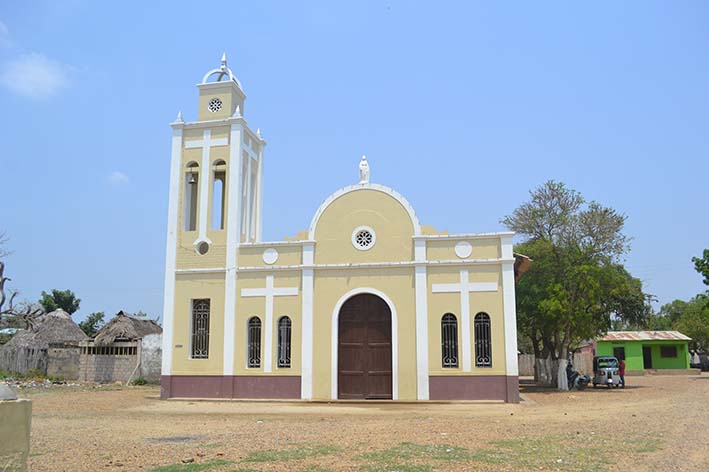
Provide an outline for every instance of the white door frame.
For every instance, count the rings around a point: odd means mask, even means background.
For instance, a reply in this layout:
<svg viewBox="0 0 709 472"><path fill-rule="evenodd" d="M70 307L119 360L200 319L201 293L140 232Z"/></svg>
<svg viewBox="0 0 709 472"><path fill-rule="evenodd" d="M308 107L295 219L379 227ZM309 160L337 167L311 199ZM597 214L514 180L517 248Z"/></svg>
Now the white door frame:
<svg viewBox="0 0 709 472"><path fill-rule="evenodd" d="M332 316L331 355L331 399L338 400L338 346L339 324L339 314L342 307L346 301L356 295L363 294L371 294L380 297L389 307L391 314L391 327L392 379L392 400L398 400L398 326L396 309L390 298L380 291L376 289L367 287L362 287L351 290L341 297L335 306Z"/></svg>

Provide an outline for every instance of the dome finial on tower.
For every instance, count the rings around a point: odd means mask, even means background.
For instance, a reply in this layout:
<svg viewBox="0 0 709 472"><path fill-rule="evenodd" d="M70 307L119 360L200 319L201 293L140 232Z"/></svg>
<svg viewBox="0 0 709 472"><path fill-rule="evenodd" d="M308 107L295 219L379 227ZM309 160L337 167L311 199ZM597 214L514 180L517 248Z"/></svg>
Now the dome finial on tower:
<svg viewBox="0 0 709 472"><path fill-rule="evenodd" d="M227 65L227 59L226 54L227 53L223 52L219 68L210 70L204 75L201 83L205 84L209 82L211 77L214 76L216 77L216 82L220 82L225 79L232 81L237 84L238 87L243 90L242 86L231 70Z"/></svg>

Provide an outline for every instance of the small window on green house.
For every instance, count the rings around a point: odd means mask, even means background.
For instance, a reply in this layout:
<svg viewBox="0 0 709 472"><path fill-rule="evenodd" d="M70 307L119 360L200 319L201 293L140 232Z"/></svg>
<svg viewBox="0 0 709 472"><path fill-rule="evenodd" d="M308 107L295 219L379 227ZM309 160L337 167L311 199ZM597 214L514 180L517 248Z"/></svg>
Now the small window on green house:
<svg viewBox="0 0 709 472"><path fill-rule="evenodd" d="M661 357L664 358L673 358L677 357L677 347L675 346L662 346L660 347L661 353Z"/></svg>

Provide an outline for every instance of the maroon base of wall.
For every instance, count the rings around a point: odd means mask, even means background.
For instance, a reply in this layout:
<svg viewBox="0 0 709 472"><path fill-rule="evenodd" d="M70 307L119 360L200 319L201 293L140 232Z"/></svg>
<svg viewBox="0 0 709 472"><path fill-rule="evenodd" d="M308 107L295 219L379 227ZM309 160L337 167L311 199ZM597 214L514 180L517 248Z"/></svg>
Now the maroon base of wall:
<svg viewBox="0 0 709 472"><path fill-rule="evenodd" d="M301 383L300 376L219 376L186 375L182 376L161 376L161 398L239 398L262 399L299 399L301 395Z"/></svg>
<svg viewBox="0 0 709 472"><path fill-rule="evenodd" d="M429 376L429 400L500 400L512 403L519 403L519 389L518 376L490 375L484 376Z"/></svg>

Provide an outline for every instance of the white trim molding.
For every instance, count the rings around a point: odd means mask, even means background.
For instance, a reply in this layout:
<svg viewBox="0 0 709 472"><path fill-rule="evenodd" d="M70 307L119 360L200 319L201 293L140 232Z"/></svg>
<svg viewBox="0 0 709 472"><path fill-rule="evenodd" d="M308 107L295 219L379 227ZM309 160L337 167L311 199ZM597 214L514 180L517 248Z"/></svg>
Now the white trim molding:
<svg viewBox="0 0 709 472"><path fill-rule="evenodd" d="M181 126L173 124L170 177L167 230L163 311L162 363L162 375L171 375L172 369L172 359L173 349L175 289L177 241L179 214L179 192L181 180L181 168L183 132Z"/></svg>
<svg viewBox="0 0 709 472"><path fill-rule="evenodd" d="M411 204L401 194L390 188L382 185L369 183L367 184L361 184L351 185L340 189L328 197L320 206L316 212L311 222L309 229L309 239L314 240L316 228L320 218L326 209L338 198L349 193L362 190L375 190L387 194L399 202L408 213L412 223L415 237L421 235L421 225Z"/></svg>
<svg viewBox="0 0 709 472"><path fill-rule="evenodd" d="M502 281L504 324L505 346L506 372L506 376L518 376L517 336L516 315L516 303L515 286L514 265L513 261L502 264ZM502 238L502 257L508 256L511 257L513 253L512 236Z"/></svg>
<svg viewBox="0 0 709 472"><path fill-rule="evenodd" d="M417 400L429 400L429 367L428 350L429 336L428 332L427 271L426 266L422 265L415 268L415 301L416 323L416 344L417 366Z"/></svg>
<svg viewBox="0 0 709 472"><path fill-rule="evenodd" d="M231 145L229 151L229 163L227 177L227 203L226 244L225 283L224 319L224 335L223 344L224 348L223 369L223 374L229 376L234 375L235 368L234 364L236 336L236 294L237 278L238 246L240 231L240 206L241 164L240 159L241 155L240 144L242 140L243 128L240 123L233 123L230 130Z"/></svg>
<svg viewBox="0 0 709 472"><path fill-rule="evenodd" d="M360 287L349 291L339 299L335 306L332 314L331 347L331 399L338 400L338 355L339 313L344 303L349 299L356 295L363 294L370 294L378 296L388 304L391 313L392 335L391 342L392 354L392 400L398 400L398 323L397 313L394 305L390 298L382 292L376 289L367 287Z"/></svg>
<svg viewBox="0 0 709 472"><path fill-rule="evenodd" d="M304 268L302 271L302 298L301 317L302 321L301 344L301 398L305 400L312 400L313 371L313 323L314 305L313 301L314 281L314 272L312 268ZM302 261L304 266L312 266L314 258L314 243L305 243L303 247Z"/></svg>

